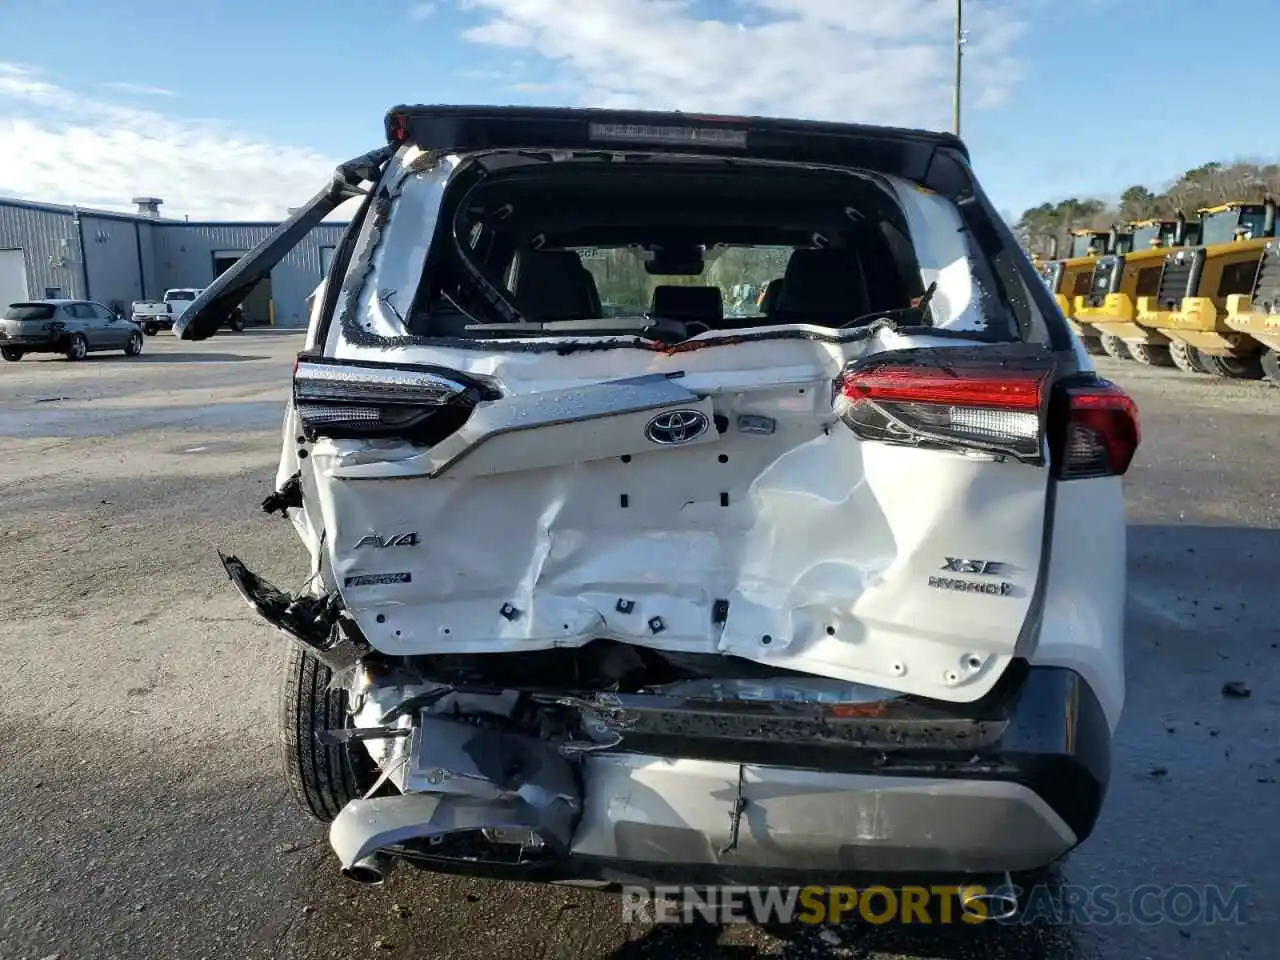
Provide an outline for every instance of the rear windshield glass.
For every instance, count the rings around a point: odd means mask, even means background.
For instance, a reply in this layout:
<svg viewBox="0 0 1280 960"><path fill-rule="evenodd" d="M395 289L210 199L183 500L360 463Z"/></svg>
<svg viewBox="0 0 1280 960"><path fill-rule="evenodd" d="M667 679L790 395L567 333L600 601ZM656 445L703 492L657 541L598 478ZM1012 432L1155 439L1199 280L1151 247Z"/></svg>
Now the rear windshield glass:
<svg viewBox="0 0 1280 960"><path fill-rule="evenodd" d="M46 320L52 318L57 307L46 304L13 304L8 307L4 315L6 320Z"/></svg>
<svg viewBox="0 0 1280 960"><path fill-rule="evenodd" d="M843 328L893 312L909 314L925 290L904 214L889 189L872 180L837 172L678 166L674 164L579 164L487 177L442 218L425 282L408 323L412 333L425 336L486 336L483 327L644 317L688 326L691 336L704 329L798 323ZM495 305L473 279L476 272L497 289L514 310Z"/></svg>
<svg viewBox="0 0 1280 960"><path fill-rule="evenodd" d="M173 291L166 294L165 301L193 301L195 298L195 293L191 291Z"/></svg>

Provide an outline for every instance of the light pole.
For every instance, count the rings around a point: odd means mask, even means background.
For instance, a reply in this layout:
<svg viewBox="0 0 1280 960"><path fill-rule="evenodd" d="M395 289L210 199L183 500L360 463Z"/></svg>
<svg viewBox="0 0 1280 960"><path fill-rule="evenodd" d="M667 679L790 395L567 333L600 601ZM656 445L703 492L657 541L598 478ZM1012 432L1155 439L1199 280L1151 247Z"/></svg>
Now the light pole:
<svg viewBox="0 0 1280 960"><path fill-rule="evenodd" d="M955 72L953 96L953 132L958 137L961 132L961 101L962 79L962 48L964 43L963 22L963 0L956 0L955 27Z"/></svg>

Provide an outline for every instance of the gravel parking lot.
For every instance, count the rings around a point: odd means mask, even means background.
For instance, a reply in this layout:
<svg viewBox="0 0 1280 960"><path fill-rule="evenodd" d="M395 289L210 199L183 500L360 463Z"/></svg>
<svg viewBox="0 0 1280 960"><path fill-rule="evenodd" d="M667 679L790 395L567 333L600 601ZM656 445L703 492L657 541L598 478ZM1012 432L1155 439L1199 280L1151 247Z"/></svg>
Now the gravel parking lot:
<svg viewBox="0 0 1280 960"><path fill-rule="evenodd" d="M653 927L623 924L617 898L584 890L437 878L404 869L378 890L342 881L321 830L294 808L276 768L275 690L284 641L251 615L221 573L214 550L230 547L269 579L295 587L305 574L303 557L286 522L260 513L259 501L271 491L290 367L300 336L253 331L191 345L166 336L147 339L144 356L95 355L80 363L36 357L0 366L0 770L0 958L287 957L799 957L1265 957L1280 937L1280 648L1274 601L1280 560L1280 391L1255 383L1228 382L1100 359L1104 372L1133 391L1141 407L1145 441L1128 481L1130 534L1129 701L1116 746L1111 794L1098 833L1061 868L1064 882L1130 890L1143 884L1248 886L1244 924L1034 924L1000 929L843 926L837 932ZM1223 697L1228 681L1245 682L1251 697Z"/></svg>

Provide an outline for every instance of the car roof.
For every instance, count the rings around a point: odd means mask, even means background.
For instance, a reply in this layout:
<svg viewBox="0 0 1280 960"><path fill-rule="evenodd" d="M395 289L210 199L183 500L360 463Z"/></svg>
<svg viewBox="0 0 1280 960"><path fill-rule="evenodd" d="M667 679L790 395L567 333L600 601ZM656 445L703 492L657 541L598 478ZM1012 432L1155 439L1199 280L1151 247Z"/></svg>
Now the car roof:
<svg viewBox="0 0 1280 960"><path fill-rule="evenodd" d="M58 306L67 305L75 303L90 302L82 299L64 298L32 298L12 302L7 305L10 307L36 305L45 305Z"/></svg>

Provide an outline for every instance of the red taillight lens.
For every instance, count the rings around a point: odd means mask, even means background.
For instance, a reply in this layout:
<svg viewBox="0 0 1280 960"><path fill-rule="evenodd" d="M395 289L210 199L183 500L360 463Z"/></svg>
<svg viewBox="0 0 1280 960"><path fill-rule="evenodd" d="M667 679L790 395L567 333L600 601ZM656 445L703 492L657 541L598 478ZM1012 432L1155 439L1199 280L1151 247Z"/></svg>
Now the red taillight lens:
<svg viewBox="0 0 1280 960"><path fill-rule="evenodd" d="M1050 368L1001 366L988 363L958 362L935 366L886 362L855 366L845 372L838 385L834 408L843 421L862 439L909 445L930 445L958 449L970 449L1009 456L1023 462L1043 463L1043 419Z"/></svg>
<svg viewBox="0 0 1280 960"><path fill-rule="evenodd" d="M1064 388L1065 398L1065 421L1054 457L1060 480L1123 475L1127 472L1140 442L1140 427L1136 403L1123 389L1106 380L1091 384Z"/></svg>

